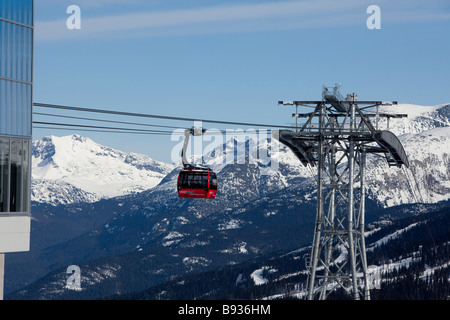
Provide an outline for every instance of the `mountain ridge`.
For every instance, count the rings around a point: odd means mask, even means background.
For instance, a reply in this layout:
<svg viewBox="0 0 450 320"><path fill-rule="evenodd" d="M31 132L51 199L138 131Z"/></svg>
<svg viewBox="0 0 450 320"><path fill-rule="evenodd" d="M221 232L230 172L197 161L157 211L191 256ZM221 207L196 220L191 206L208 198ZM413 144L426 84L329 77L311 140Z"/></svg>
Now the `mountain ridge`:
<svg viewBox="0 0 450 320"><path fill-rule="evenodd" d="M55 204L67 204L77 202L93 202L103 199L142 191L156 186L166 174L170 172L175 166L154 160L145 155L134 153L127 153L96 143L90 139L79 135L70 135L61 137L49 136L33 141L32 148L32 163L33 201L42 203L49 202ZM71 199L68 192L64 192L59 200L54 190L60 187L69 190L76 190L76 196Z"/></svg>

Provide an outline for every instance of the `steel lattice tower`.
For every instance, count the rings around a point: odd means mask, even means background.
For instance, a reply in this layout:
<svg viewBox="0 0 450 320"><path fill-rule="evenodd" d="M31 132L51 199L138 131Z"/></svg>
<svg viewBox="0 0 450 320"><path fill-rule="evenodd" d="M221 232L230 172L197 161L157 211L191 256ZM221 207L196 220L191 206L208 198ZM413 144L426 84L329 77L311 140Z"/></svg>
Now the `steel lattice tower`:
<svg viewBox="0 0 450 320"><path fill-rule="evenodd" d="M309 273L307 299L325 299L337 288L341 288L348 292L355 299L370 299L370 294L367 270L366 250L364 237L365 215L365 171L366 154L371 153L384 154L389 165L400 167L404 165L409 166L404 149L397 137L391 132L378 129L378 117L403 117L407 115L379 114L378 105L395 104L397 102L366 101L357 101L356 94L348 95L344 100L337 86L331 89L324 87L321 101L280 101L279 104L296 106L297 112L293 115L296 119L304 117L308 120L300 127L296 124L296 130L281 130L277 132L279 140L293 151L303 165L317 168L317 207L315 227L311 253L306 262L307 269ZM312 113L298 114L298 106L313 107ZM376 119L374 126L370 120L371 117Z"/></svg>

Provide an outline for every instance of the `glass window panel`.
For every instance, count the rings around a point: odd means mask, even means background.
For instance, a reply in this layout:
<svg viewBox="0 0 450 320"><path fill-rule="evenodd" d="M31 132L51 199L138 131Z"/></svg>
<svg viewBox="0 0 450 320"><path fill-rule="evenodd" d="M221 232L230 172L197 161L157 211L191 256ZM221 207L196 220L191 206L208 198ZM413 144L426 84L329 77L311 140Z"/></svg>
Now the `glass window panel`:
<svg viewBox="0 0 450 320"><path fill-rule="evenodd" d="M21 211L24 212L28 212L29 210L29 205L30 189L31 185L30 180L30 141L23 140L23 144L22 169L23 174L22 181L22 202Z"/></svg>
<svg viewBox="0 0 450 320"><path fill-rule="evenodd" d="M2 77L27 82L32 82L32 30L28 28L0 20L0 77Z"/></svg>
<svg viewBox="0 0 450 320"><path fill-rule="evenodd" d="M32 102L31 93L31 85L13 82L5 80L0 80L0 134L14 135L19 136L31 136L31 132L32 110L31 106Z"/></svg>
<svg viewBox="0 0 450 320"><path fill-rule="evenodd" d="M203 173L202 176L202 183L201 187L204 189L207 189L208 187L208 173L206 172L207 173Z"/></svg>
<svg viewBox="0 0 450 320"><path fill-rule="evenodd" d="M31 26L33 23L33 0L0 0L0 18L2 18L10 20Z"/></svg>
<svg viewBox="0 0 450 320"><path fill-rule="evenodd" d="M210 184L209 188L215 190L217 190L217 178L215 173L214 172L210 172Z"/></svg>
<svg viewBox="0 0 450 320"><path fill-rule="evenodd" d="M12 139L11 142L10 170L10 212L21 212L22 186L22 157L23 151L22 140Z"/></svg>
<svg viewBox="0 0 450 320"><path fill-rule="evenodd" d="M188 188L189 185L188 174L184 172L180 173L180 186L183 188Z"/></svg>
<svg viewBox="0 0 450 320"><path fill-rule="evenodd" d="M0 138L0 212L8 212L8 190L9 184L8 180L9 174L9 139Z"/></svg>

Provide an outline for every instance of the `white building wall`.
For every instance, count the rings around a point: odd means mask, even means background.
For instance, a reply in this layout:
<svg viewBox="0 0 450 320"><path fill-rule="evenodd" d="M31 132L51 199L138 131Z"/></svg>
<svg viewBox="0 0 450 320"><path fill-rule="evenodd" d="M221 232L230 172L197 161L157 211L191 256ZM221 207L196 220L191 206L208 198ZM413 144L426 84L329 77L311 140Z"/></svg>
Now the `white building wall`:
<svg viewBox="0 0 450 320"><path fill-rule="evenodd" d="M18 252L29 251L30 249L30 242L31 220L30 216L4 216L0 215L0 253Z"/></svg>

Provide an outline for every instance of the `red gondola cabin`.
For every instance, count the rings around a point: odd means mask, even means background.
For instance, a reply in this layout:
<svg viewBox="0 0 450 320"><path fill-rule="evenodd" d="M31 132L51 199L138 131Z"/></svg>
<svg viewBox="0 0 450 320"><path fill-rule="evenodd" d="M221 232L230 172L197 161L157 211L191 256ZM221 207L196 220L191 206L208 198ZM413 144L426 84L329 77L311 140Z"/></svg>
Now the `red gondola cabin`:
<svg viewBox="0 0 450 320"><path fill-rule="evenodd" d="M212 171L208 170L197 170L183 170L179 173L178 177L177 186L178 194L180 198L215 198L217 191L217 178L216 174Z"/></svg>

